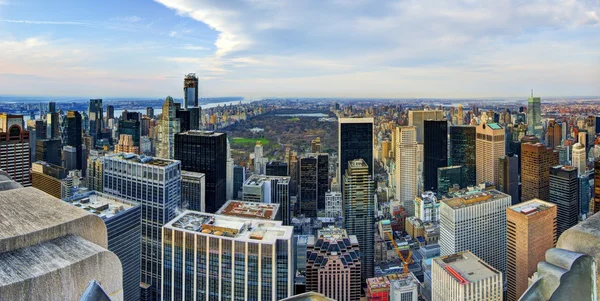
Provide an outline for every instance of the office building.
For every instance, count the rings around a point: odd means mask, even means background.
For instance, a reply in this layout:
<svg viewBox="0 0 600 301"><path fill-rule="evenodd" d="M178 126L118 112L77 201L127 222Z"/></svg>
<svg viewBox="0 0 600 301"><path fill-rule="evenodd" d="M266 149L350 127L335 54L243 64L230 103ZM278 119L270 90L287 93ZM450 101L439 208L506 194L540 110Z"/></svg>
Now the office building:
<svg viewBox="0 0 600 301"><path fill-rule="evenodd" d="M292 236L293 228L289 226L283 226L281 222L265 219L259 215L244 217L227 216L227 212L220 214L213 214L190 211L186 211L163 227L162 288L165 300L214 300L218 299L249 300L279 300L293 295L293 281L294 277Z"/></svg>
<svg viewBox="0 0 600 301"><path fill-rule="evenodd" d="M396 300L398 293L402 293L399 295L405 298L403 299L397 299L404 301L414 301L414 298L419 296L413 295L415 288L418 295L418 288L416 288L418 281L414 274L409 272L407 275L399 274L389 274L371 278L366 280L366 300ZM396 292L396 296L393 295L392 291ZM395 286L393 282L399 282ZM411 295L406 293L411 292Z"/></svg>
<svg viewBox="0 0 600 301"><path fill-rule="evenodd" d="M307 242L306 275L306 290L320 293L328 297L338 301L349 300L360 300L361 292L361 267L360 248L358 240L355 235L348 235L345 229L330 227L317 230L317 236L309 236Z"/></svg>
<svg viewBox="0 0 600 301"><path fill-rule="evenodd" d="M48 113L46 116L46 138L49 139L53 139L60 138L60 129L59 114L55 112L53 113Z"/></svg>
<svg viewBox="0 0 600 301"><path fill-rule="evenodd" d="M338 141L339 145L338 150L338 181L341 183L349 161L357 159L363 159L367 164L369 168L369 174L373 174L374 163L373 152L373 126L374 122L373 118L338 118Z"/></svg>
<svg viewBox="0 0 600 301"><path fill-rule="evenodd" d="M87 180L87 187L90 191L94 191L103 192L103 160L104 162L103 156L99 156L90 156L87 160L87 172L86 176Z"/></svg>
<svg viewBox="0 0 600 301"><path fill-rule="evenodd" d="M174 158L181 161L181 170L204 173L205 177L206 186L205 190L206 194L206 212L213 213L225 203L226 199L226 170L227 138L225 133L221 133L205 131L190 131L181 133L175 135L174 144L175 153Z"/></svg>
<svg viewBox="0 0 600 301"><path fill-rule="evenodd" d="M477 301L481 300L494 301L503 301L503 279L502 272L487 263L474 254L467 250L439 257L433 259L431 268L432 286L432 301Z"/></svg>
<svg viewBox="0 0 600 301"><path fill-rule="evenodd" d="M458 166L451 166L438 168L437 173L437 193L441 195L445 194L452 189L461 188L467 188L466 181L467 183L466 174L466 170L464 166L460 165Z"/></svg>
<svg viewBox="0 0 600 301"><path fill-rule="evenodd" d="M206 208L205 202L205 186L206 188L205 176L203 173L191 172L183 170L181 173L182 177L182 185L181 200L180 209L183 210L188 209L196 211L205 212Z"/></svg>
<svg viewBox="0 0 600 301"><path fill-rule="evenodd" d="M525 201L537 198L543 200L548 201L550 188L549 184L550 172L550 167L557 165L559 162L558 153L548 148L543 143L530 144L532 143L523 143L521 146L521 171L522 193L521 199Z"/></svg>
<svg viewBox="0 0 600 301"><path fill-rule="evenodd" d="M561 145L562 137L562 135L561 124L556 122L555 120L550 120L548 123L547 130L547 134L546 145L550 148L554 148Z"/></svg>
<svg viewBox="0 0 600 301"><path fill-rule="evenodd" d="M580 176L585 173L587 167L586 151L585 146L580 143L575 143L572 147L572 165L577 168L578 172Z"/></svg>
<svg viewBox="0 0 600 301"><path fill-rule="evenodd" d="M476 129L476 180L477 184L484 183L498 183L499 158L505 155L505 144L504 129L499 125L495 123L480 123Z"/></svg>
<svg viewBox="0 0 600 301"><path fill-rule="evenodd" d="M518 170L519 156L511 155L502 156L499 160L499 180L497 185L498 190L511 196L512 204L514 205L520 202L519 189L519 177Z"/></svg>
<svg viewBox="0 0 600 301"><path fill-rule="evenodd" d="M123 270L123 292L124 300L138 300L140 297L140 281L141 269L140 265L141 255L141 204L98 192L93 191L77 195L64 200L71 204L95 214L104 220L106 227L108 242L108 250L114 253L120 259Z"/></svg>
<svg viewBox="0 0 600 301"><path fill-rule="evenodd" d="M66 115L66 138L64 142L64 146L70 146L75 148L75 162L74 169L80 170L84 170L84 166L86 161L84 154L83 148L82 131L82 118L80 113L76 111L68 111Z"/></svg>
<svg viewBox="0 0 600 301"><path fill-rule="evenodd" d="M29 170L30 164L30 132L23 129L23 116L0 113L0 169L4 170L16 182L24 186L31 186Z"/></svg>
<svg viewBox="0 0 600 301"><path fill-rule="evenodd" d="M288 176L288 164L285 162L275 161L271 161L267 163L266 168L266 175L269 176Z"/></svg>
<svg viewBox="0 0 600 301"><path fill-rule="evenodd" d="M181 165L179 161L128 154L116 154L103 157L103 192L140 203L143 217L141 221L142 235L141 266L142 266L141 281L142 294L151 296L155 300L161 300L160 290L161 282L161 260L162 256L161 245L161 227L176 217L176 211L181 198Z"/></svg>
<svg viewBox="0 0 600 301"><path fill-rule="evenodd" d="M319 136L311 141L311 153L321 153L321 140Z"/></svg>
<svg viewBox="0 0 600 301"><path fill-rule="evenodd" d="M247 201L229 200L214 214L217 215L224 215L241 218L257 219L261 219L273 221L281 221L281 215L280 204L274 203L251 202Z"/></svg>
<svg viewBox="0 0 600 301"><path fill-rule="evenodd" d="M462 165L464 168L464 175L465 181L464 185L469 186L476 185L476 146L475 148L476 140L476 127L468 125L462 126L454 126L454 125L449 128L450 145L449 156L449 166L455 166Z"/></svg>
<svg viewBox="0 0 600 301"><path fill-rule="evenodd" d="M343 181L344 224L344 228L352 235L356 235L361 249L361 278L361 283L374 275L374 238L373 234L375 201L374 196L375 184L370 172L368 164L362 159L358 159L349 161Z"/></svg>
<svg viewBox="0 0 600 301"><path fill-rule="evenodd" d="M419 196L416 196L414 200L415 216L419 219L424 222L439 222L440 218L440 203L434 193L430 191L426 191Z"/></svg>
<svg viewBox="0 0 600 301"><path fill-rule="evenodd" d="M443 119L444 117L443 111L439 110L409 110L408 113L408 126L414 126L416 129L416 139L417 143L424 143L424 120L431 120L438 121Z"/></svg>
<svg viewBox="0 0 600 301"><path fill-rule="evenodd" d="M31 174L32 182L32 186L51 195L56 198L61 199L66 198L71 196L71 192L72 186L67 179L66 182L67 173L66 169L61 166L52 164L42 161L38 161L33 163L32 162Z"/></svg>
<svg viewBox="0 0 600 301"><path fill-rule="evenodd" d="M592 196L593 194L593 201L590 207L590 215L592 215L598 212L600 212L600 160L596 160L595 162L594 160L594 182Z"/></svg>
<svg viewBox="0 0 600 301"><path fill-rule="evenodd" d="M179 120L180 126L179 128L180 132L185 132L190 130L191 128L191 120L190 111L186 109L177 109L176 112L176 118Z"/></svg>
<svg viewBox="0 0 600 301"><path fill-rule="evenodd" d="M62 165L62 144L60 139L39 139L35 141L36 145L36 151L35 158L32 158L32 160L39 161L44 161L51 164L58 165Z"/></svg>
<svg viewBox="0 0 600 301"><path fill-rule="evenodd" d="M122 152L127 153L140 154L140 149L139 147L134 145L133 138L131 135L121 134L117 145L115 145L115 152L117 153Z"/></svg>
<svg viewBox="0 0 600 301"><path fill-rule="evenodd" d="M154 108L152 107L147 107L146 110L146 116L151 117L149 118L154 118Z"/></svg>
<svg viewBox="0 0 600 301"><path fill-rule="evenodd" d="M246 180L245 167L243 166L234 166L233 171L233 199L239 199L242 197L241 193L243 185L243 184Z"/></svg>
<svg viewBox="0 0 600 301"><path fill-rule="evenodd" d="M411 273L399 278L401 279L390 281L390 301L419 301L419 293L420 283L418 279L414 276L415 275Z"/></svg>
<svg viewBox="0 0 600 301"><path fill-rule="evenodd" d="M558 165L550 168L549 173L550 173L549 180L550 185L549 192L549 198L548 202L555 204L557 207L557 236L559 236L565 231L578 223L579 211L579 181L576 168L571 166L566 166Z"/></svg>
<svg viewBox="0 0 600 301"><path fill-rule="evenodd" d="M131 119L123 120L119 120L118 129L119 135L129 135L132 137L133 145L134 146L139 148L140 146L141 129L140 128L140 121L139 119L135 119Z"/></svg>
<svg viewBox="0 0 600 301"><path fill-rule="evenodd" d="M107 115L106 113L107 120L112 119L114 119L114 106L112 105L107 105L106 110Z"/></svg>
<svg viewBox="0 0 600 301"><path fill-rule="evenodd" d="M556 227L557 207L553 204L536 199L534 199L506 208L507 222L507 269L505 273L508 285L507 286L506 296L508 301L517 301L528 287L528 278L532 276L537 269L538 263L544 260L546 251L554 247L557 239Z"/></svg>
<svg viewBox="0 0 600 301"><path fill-rule="evenodd" d="M234 177L234 165L235 165L232 157L231 156L231 151L229 141L227 138L227 145L226 150L227 148L226 165L226 200L229 200L234 199L234 183L233 185Z"/></svg>
<svg viewBox="0 0 600 301"><path fill-rule="evenodd" d="M418 192L418 178L414 175L418 175L418 168L417 164L418 158L418 148L416 138L417 131L415 127L408 126L408 127L401 126L396 128L396 132L395 132L397 144L395 153L396 155L396 167L395 171L396 175L395 179L396 183L396 187L395 194L396 198L404 207L408 212L410 216L414 215L412 203L414 198Z"/></svg>
<svg viewBox="0 0 600 301"><path fill-rule="evenodd" d="M187 109L193 107L198 107L198 78L195 73L190 73L185 76L184 81L184 107Z"/></svg>
<svg viewBox="0 0 600 301"><path fill-rule="evenodd" d="M300 158L299 165L300 172L299 177L298 194L301 213L308 217L316 217L318 211L321 211L325 209L325 195L328 190L329 192L328 161L328 154L308 154L304 157Z"/></svg>
<svg viewBox="0 0 600 301"><path fill-rule="evenodd" d="M535 135L538 139L542 140L543 130L541 119L541 99L538 97L533 97L533 91L532 96L528 98L527 117L527 121L528 129L527 131L529 135Z"/></svg>
<svg viewBox="0 0 600 301"><path fill-rule="evenodd" d="M7 175L2 175L3 189L0 193L0 219L3 225L0 229L0 291L0 300L81 300L91 280L101 284L103 292L115 301L124 300L123 272L122 263L114 253L108 250L107 228L101 218L95 214L70 205L39 190L31 187L23 188L11 181Z"/></svg>
<svg viewBox="0 0 600 301"><path fill-rule="evenodd" d="M76 170L77 170L78 164L78 155L77 157L78 152L76 147L65 145L62 150L62 157L63 167L65 167L67 171Z"/></svg>
<svg viewBox="0 0 600 301"><path fill-rule="evenodd" d="M102 135L103 123L103 114L102 99L90 99L88 110L89 125L88 134L96 139L100 139Z"/></svg>
<svg viewBox="0 0 600 301"><path fill-rule="evenodd" d="M289 185L291 181L289 177L270 176L258 175L253 175L244 182L242 189L242 200L249 202L257 202L269 204L280 204L281 219L284 225L289 225L291 218L290 189Z"/></svg>
<svg viewBox="0 0 600 301"><path fill-rule="evenodd" d="M506 261L506 210L511 204L511 196L495 190L475 191L462 194L454 198L443 200L440 206L440 237L439 242L442 255L450 255L462 251L469 250L500 271L505 271Z"/></svg>
<svg viewBox="0 0 600 301"><path fill-rule="evenodd" d="M334 192L330 191L325 194L325 216L329 218L339 218L343 217L343 209L342 194L339 192Z"/></svg>
<svg viewBox="0 0 600 301"><path fill-rule="evenodd" d="M437 184L438 167L439 168L448 166L448 122L445 120L424 120L424 142L423 153L424 159L423 163L424 189L427 190L437 191L438 182Z"/></svg>
<svg viewBox="0 0 600 301"><path fill-rule="evenodd" d="M580 220L585 220L589 215L590 208L592 197L592 190L594 186L594 171L589 170L577 178L579 178L579 214Z"/></svg>
<svg viewBox="0 0 600 301"><path fill-rule="evenodd" d="M162 118L158 121L158 125L156 128L157 132L156 151L157 157L168 159L174 159L174 143L175 135L180 132L180 125L179 121L176 117L176 107L172 97L168 96L163 104L162 111Z"/></svg>

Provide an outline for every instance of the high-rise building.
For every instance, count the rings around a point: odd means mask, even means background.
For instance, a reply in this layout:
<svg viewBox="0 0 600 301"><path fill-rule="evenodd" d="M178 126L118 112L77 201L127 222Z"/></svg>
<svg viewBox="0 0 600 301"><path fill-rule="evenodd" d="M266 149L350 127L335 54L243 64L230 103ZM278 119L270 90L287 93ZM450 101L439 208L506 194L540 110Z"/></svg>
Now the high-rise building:
<svg viewBox="0 0 600 301"><path fill-rule="evenodd" d="M140 148L134 145L133 139L131 135L123 134L121 134L117 145L115 145L115 152L123 152L127 153L140 154Z"/></svg>
<svg viewBox="0 0 600 301"><path fill-rule="evenodd" d="M179 120L180 124L179 130L182 132L189 131L191 128L191 120L190 111L186 109L177 109L176 112L176 118Z"/></svg>
<svg viewBox="0 0 600 301"><path fill-rule="evenodd" d="M233 198L235 199L239 199L242 197L241 192L243 185L243 184L246 180L245 167L243 166L234 166L233 173Z"/></svg>
<svg viewBox="0 0 600 301"><path fill-rule="evenodd" d="M355 235L348 235L345 229L331 227L317 230L317 236L309 236L307 241L306 274L306 290L320 293L335 300L342 301L360 300L361 292L361 262L359 242Z"/></svg>
<svg viewBox="0 0 600 301"><path fill-rule="evenodd" d="M99 300L124 300L123 290L124 288L122 263L114 253L108 250L107 228L101 218L96 214L68 204L32 187L22 188L3 174L2 178L3 186L0 195L0 219L5 226L0 227L0 296L0 300L90 300L82 298L91 281L99 287L98 282L103 287L97 292L107 295L103 298L97 295Z"/></svg>
<svg viewBox="0 0 600 301"><path fill-rule="evenodd" d="M374 276L374 236L373 236L375 201L374 196L375 184L372 178L368 164L362 159L356 159L349 162L343 178L344 227L350 235L356 235L361 249L361 283Z"/></svg>
<svg viewBox="0 0 600 301"><path fill-rule="evenodd" d="M549 179L550 186L549 193L549 202L557 205L557 236L559 236L565 231L578 223L579 211L579 181L576 168L571 166L566 166L558 165L550 168L549 173L550 174Z"/></svg>
<svg viewBox="0 0 600 301"><path fill-rule="evenodd" d="M162 237L161 232L162 226L176 217L177 208L181 198L181 165L179 161L128 154L116 154L103 157L103 192L140 203L142 212L141 226L142 230L141 271L141 280L142 294L152 296L154 300L162 300L160 295L161 279L161 260L162 256L161 241Z"/></svg>
<svg viewBox="0 0 600 301"><path fill-rule="evenodd" d="M454 166L442 167L438 168L437 173L437 193L442 195L450 191L450 189L457 187L460 188L465 188L469 185L466 185L465 172L464 166L460 165L458 166Z"/></svg>
<svg viewBox="0 0 600 301"><path fill-rule="evenodd" d="M416 127L416 139L417 143L424 143L424 120L442 120L444 117L443 111L439 110L409 110L408 113L408 126L412 126Z"/></svg>
<svg viewBox="0 0 600 301"><path fill-rule="evenodd" d="M325 193L329 190L328 183L328 154L307 154L304 158L300 158L299 165L300 172L299 176L298 195L299 196L300 212L308 217L316 217L318 211L321 211L325 209Z"/></svg>
<svg viewBox="0 0 600 301"><path fill-rule="evenodd" d="M505 144L504 129L499 125L495 123L480 123L476 129L476 179L477 185L484 182L497 184L498 182L499 158L505 155Z"/></svg>
<svg viewBox="0 0 600 301"><path fill-rule="evenodd" d="M450 126L449 131L450 135L449 165L452 166L462 165L464 168L464 176L466 181L464 184L467 186L472 186L476 184L476 127L474 126L467 125L463 126Z"/></svg>
<svg viewBox="0 0 600 301"><path fill-rule="evenodd" d="M42 161L32 163L31 173L32 183L33 187L45 192L59 199L63 199L71 196L72 185L70 185L69 181L65 181L67 174L67 170L61 166L52 164Z"/></svg>
<svg viewBox="0 0 600 301"><path fill-rule="evenodd" d="M562 135L561 124L556 122L555 120L550 120L548 124L547 131L547 136L546 145L550 148L554 148L561 145L562 137Z"/></svg>
<svg viewBox="0 0 600 301"><path fill-rule="evenodd" d="M311 141L311 152L314 153L321 153L321 140L319 136Z"/></svg>
<svg viewBox="0 0 600 301"><path fill-rule="evenodd" d="M147 107L146 110L146 116L149 116L147 117L153 118L154 116L154 108L152 107Z"/></svg>
<svg viewBox="0 0 600 301"><path fill-rule="evenodd" d="M53 113L48 113L46 119L47 126L46 127L46 138L49 139L60 138L60 129L59 114L55 112Z"/></svg>
<svg viewBox="0 0 600 301"><path fill-rule="evenodd" d="M424 177L424 189L427 190L437 191L437 180L438 168L448 166L448 122L445 120L424 120L424 153L423 151L424 159L423 163Z"/></svg>
<svg viewBox="0 0 600 301"><path fill-rule="evenodd" d="M174 144L175 153L174 158L181 161L182 170L204 173L206 184L206 212L213 213L225 203L226 199L226 170L227 138L225 133L221 133L204 131L190 131L181 133L175 135Z"/></svg>
<svg viewBox="0 0 600 301"><path fill-rule="evenodd" d="M170 159L174 158L175 135L180 132L180 125L179 121L176 117L176 107L172 97L168 96L163 104L162 111L162 116L158 123L157 130L156 155L161 158Z"/></svg>
<svg viewBox="0 0 600 301"><path fill-rule="evenodd" d="M547 147L541 143L532 144L530 143L525 143L521 145L521 171L522 195L521 200L525 201L530 200L535 198L548 201L550 188L549 182L550 174L550 167L557 165L559 162L559 158L558 153Z"/></svg>
<svg viewBox="0 0 600 301"><path fill-rule="evenodd" d="M592 199L592 195L594 184L594 171L589 170L577 178L579 178L579 214L580 220L584 220L589 216L590 207L590 203Z"/></svg>
<svg viewBox="0 0 600 301"><path fill-rule="evenodd" d="M520 203L519 190L519 177L518 170L519 156L513 155L502 156L499 160L499 179L497 184L498 190L511 196L512 204L514 205Z"/></svg>
<svg viewBox="0 0 600 301"><path fill-rule="evenodd" d="M587 164L586 153L586 151L585 146L580 143L575 143L572 147L572 165L577 168L579 176L585 173Z"/></svg>
<svg viewBox="0 0 600 301"><path fill-rule="evenodd" d="M325 207L325 213L326 217L331 218L339 218L343 217L343 204L342 200L343 200L341 192L333 192L331 191L326 193L325 198L326 202Z"/></svg>
<svg viewBox="0 0 600 301"><path fill-rule="evenodd" d="M82 119L81 114L77 111L68 111L66 117L66 137L64 145L74 147L76 151L75 156L76 163L75 164L75 169L79 170L83 170L85 163L83 147L82 132Z"/></svg>
<svg viewBox="0 0 600 301"><path fill-rule="evenodd" d="M112 105L107 105L106 110L107 115L106 113L107 120L112 119L114 119L114 106Z"/></svg>
<svg viewBox="0 0 600 301"><path fill-rule="evenodd" d="M264 175L266 171L266 165L269 159L263 156L264 150L261 140L257 140L255 147L254 156L254 162L253 162L255 174Z"/></svg>
<svg viewBox="0 0 600 301"><path fill-rule="evenodd" d="M132 138L133 146L140 148L140 144L141 131L140 126L140 120L136 119L129 119L127 120L119 120L118 127L119 136L120 135L130 135Z"/></svg>
<svg viewBox="0 0 600 301"><path fill-rule="evenodd" d="M528 100L527 116L528 134L530 135L534 135L541 140L543 139L542 134L543 136L543 128L541 120L541 99L538 97L533 97L533 91L531 96Z"/></svg>
<svg viewBox="0 0 600 301"><path fill-rule="evenodd" d="M103 192L103 156L90 156L87 160L87 176L86 174L87 182L87 187L90 191L94 191Z"/></svg>
<svg viewBox="0 0 600 301"><path fill-rule="evenodd" d="M4 113L0 113L0 169L4 170L16 182L24 186L30 186L31 184L29 169L30 167L30 133L23 128L23 115L13 115Z"/></svg>
<svg viewBox="0 0 600 301"><path fill-rule="evenodd" d="M451 199L443 200L440 206L440 236L439 243L442 255L448 255L467 250L472 252L500 271L505 271L506 263L506 210L511 204L511 196L495 190L482 191L466 193Z"/></svg>
<svg viewBox="0 0 600 301"><path fill-rule="evenodd" d="M62 165L62 144L60 139L37 139L36 142L36 151L35 158L32 158L32 160L39 161L44 161L51 164L58 165Z"/></svg>
<svg viewBox="0 0 600 301"><path fill-rule="evenodd" d="M396 198L404 207L409 212L409 216L414 215L414 212L411 212L413 207L412 204L414 198L418 192L417 188L418 180L415 176L418 172L417 160L418 150L416 139L416 128L413 126L401 126L396 128L396 132L395 132L397 144L395 154L396 152L396 180L396 188L395 192Z"/></svg>
<svg viewBox="0 0 600 301"><path fill-rule="evenodd" d="M179 207L183 210L188 209L196 211L205 212L205 194L206 194L205 190L206 184L205 179L205 175L202 173L193 172L182 170L181 174L182 176L182 185L181 204Z"/></svg>
<svg viewBox="0 0 600 301"><path fill-rule="evenodd" d="M597 214L595 213L600 212L600 160L596 160L595 162L594 160L594 177L593 194L592 192L593 198L593 202L590 207L590 215Z"/></svg>
<svg viewBox="0 0 600 301"><path fill-rule="evenodd" d="M456 253L445 255L441 257L434 258L431 265L432 289L432 301L477 301L481 300L496 301L503 301L503 273L467 250Z"/></svg>
<svg viewBox="0 0 600 301"><path fill-rule="evenodd" d="M432 191L427 191L422 193L420 197L416 195L414 202L415 212L415 216L423 222L440 222L440 202Z"/></svg>
<svg viewBox="0 0 600 301"><path fill-rule="evenodd" d="M280 204L281 219L284 225L289 225L291 218L290 191L289 187L290 181L289 177L270 176L258 175L253 175L244 182L242 190L242 200L248 202L256 202L270 204Z"/></svg>
<svg viewBox="0 0 600 301"><path fill-rule="evenodd" d="M140 279L141 271L140 267L141 259L141 207L139 203L116 197L98 192L93 191L79 194L64 200L73 205L87 210L93 212L102 218L106 226L108 242L108 250L113 252L119 259L123 268L123 292L124 300L139 300L140 296Z"/></svg>
<svg viewBox="0 0 600 301"><path fill-rule="evenodd" d="M248 211L244 218L228 215L229 209L221 210L221 214L212 214L193 211L186 211L164 226L162 244L164 251L162 270L162 288L164 300L213 300L222 299L245 300L279 300L293 295L294 265L292 239L293 226L285 226L279 221L274 221L262 215L263 210L256 210L256 215ZM230 210L238 210L237 207Z"/></svg>
<svg viewBox="0 0 600 301"><path fill-rule="evenodd" d="M89 124L88 134L96 139L100 139L102 135L103 123L103 114L102 99L90 99L88 110Z"/></svg>
<svg viewBox="0 0 600 301"><path fill-rule="evenodd" d="M537 264L545 259L545 254L547 250L554 247L557 239L556 230L556 226L557 209L556 205L536 199L534 199L506 208L507 222L507 269L505 273L508 285L507 286L506 296L508 301L514 301L518 300L528 287L528 278L532 276L537 269Z"/></svg>
<svg viewBox="0 0 600 301"><path fill-rule="evenodd" d="M190 73L185 76L184 81L184 108L198 107L198 78L195 73Z"/></svg>
<svg viewBox="0 0 600 301"><path fill-rule="evenodd" d="M285 162L275 161L271 161L267 163L266 168L266 175L269 176L288 176L288 164Z"/></svg>
<svg viewBox="0 0 600 301"><path fill-rule="evenodd" d="M373 152L373 126L374 122L373 118L367 117L369 118L338 118L338 142L339 146L338 153L338 181L341 183L349 161L357 159L363 159L367 164L369 168L369 174L373 174L374 163Z"/></svg>

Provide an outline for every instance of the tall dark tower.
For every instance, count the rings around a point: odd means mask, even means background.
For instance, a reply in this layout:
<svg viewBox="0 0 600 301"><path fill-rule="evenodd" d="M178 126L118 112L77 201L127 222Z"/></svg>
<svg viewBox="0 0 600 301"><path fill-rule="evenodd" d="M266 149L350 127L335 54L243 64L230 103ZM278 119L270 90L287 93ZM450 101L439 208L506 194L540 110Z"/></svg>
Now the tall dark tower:
<svg viewBox="0 0 600 301"><path fill-rule="evenodd" d="M102 136L102 129L103 127L102 122L103 114L102 99L90 99L90 102L88 110L89 122L89 127L88 131L89 135L97 139Z"/></svg>
<svg viewBox="0 0 600 301"><path fill-rule="evenodd" d="M340 118L338 121L338 155L339 159L338 164L338 183L341 183L342 177L346 172L348 166L348 162L357 159L363 159L368 166L369 175L373 175L373 125L374 123L373 118Z"/></svg>
<svg viewBox="0 0 600 301"><path fill-rule="evenodd" d="M68 111L66 116L67 122L65 145L74 147L76 150L76 158L77 162L76 165L76 169L81 170L83 169L83 159L82 136L82 119L81 114L77 111Z"/></svg>
<svg viewBox="0 0 600 301"><path fill-rule="evenodd" d="M565 231L578 223L579 207L579 189L577 172L577 168L571 166L567 166L557 165L559 166L554 166L549 169L549 181L550 185L549 194L549 202L557 205L557 238Z"/></svg>
<svg viewBox="0 0 600 301"><path fill-rule="evenodd" d="M204 173L206 186L205 192L206 212L213 213L217 211L226 201L226 167L227 141L226 134L206 131L189 131L175 134L174 154L174 158L181 161L181 169L187 171Z"/></svg>
<svg viewBox="0 0 600 301"><path fill-rule="evenodd" d="M450 153L449 162L450 166L463 165L464 167L465 181L466 181L465 185L471 186L476 184L476 172L475 168L476 164L476 150L475 146L476 142L476 127L467 125L462 126L458 125L450 126Z"/></svg>
<svg viewBox="0 0 600 301"><path fill-rule="evenodd" d="M195 73L190 73L185 76L184 81L184 108L187 109L193 107L198 107L198 79Z"/></svg>
<svg viewBox="0 0 600 301"><path fill-rule="evenodd" d="M107 119L114 119L114 106L110 105L108 105L106 109L107 113Z"/></svg>
<svg viewBox="0 0 600 301"><path fill-rule="evenodd" d="M448 152L448 122L445 120L424 120L424 127L424 186L425 190L437 191L437 172L438 168L447 166L448 160L447 156Z"/></svg>

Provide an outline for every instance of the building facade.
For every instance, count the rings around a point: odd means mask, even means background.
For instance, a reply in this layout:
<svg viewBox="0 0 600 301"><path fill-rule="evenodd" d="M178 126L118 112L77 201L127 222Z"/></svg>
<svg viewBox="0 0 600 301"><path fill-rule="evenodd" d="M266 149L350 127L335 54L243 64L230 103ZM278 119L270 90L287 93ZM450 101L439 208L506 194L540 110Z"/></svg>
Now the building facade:
<svg viewBox="0 0 600 301"><path fill-rule="evenodd" d="M409 110L408 113L408 126L414 126L416 129L416 139L417 143L424 143L424 120L441 120L444 118L443 111L439 110Z"/></svg>
<svg viewBox="0 0 600 301"><path fill-rule="evenodd" d="M409 211L409 216L414 214L411 204L418 192L418 179L416 176L418 173L418 148L416 139L417 131L416 127L412 126L402 127L396 127L396 140L397 144L395 153L396 157L396 167L395 171L396 177L396 186L395 193L396 199Z"/></svg>
<svg viewBox="0 0 600 301"><path fill-rule="evenodd" d="M499 177L497 185L498 189L499 190L511 196L512 204L514 205L520 202L519 189L519 175L518 170L519 160L519 156L511 155L502 156L499 160Z"/></svg>
<svg viewBox="0 0 600 301"><path fill-rule="evenodd" d="M543 128L541 120L541 98L532 96L528 98L527 117L527 122L528 128L527 132L531 135L535 135L538 139L543 140Z"/></svg>
<svg viewBox="0 0 600 301"><path fill-rule="evenodd" d="M558 154L541 143L537 143L533 144L529 143L523 143L521 146L521 171L522 193L522 200L527 201L535 198L547 201L549 200L550 182L550 167L558 165L559 161Z"/></svg>
<svg viewBox="0 0 600 301"><path fill-rule="evenodd" d="M203 173L199 173L186 171L181 171L182 179L181 205L179 207L183 210L188 209L196 211L205 212L205 186L206 188L205 176Z"/></svg>
<svg viewBox="0 0 600 301"><path fill-rule="evenodd" d="M333 192L331 191L326 193L325 198L326 202L325 207L325 213L326 217L333 218L338 218L343 217L343 209L342 194L339 192Z"/></svg>
<svg viewBox="0 0 600 301"><path fill-rule="evenodd" d="M175 135L180 132L180 123L176 116L176 106L172 97L168 96L163 104L162 111L162 117L158 122L157 131L156 152L156 156L165 159L173 159L174 155Z"/></svg>
<svg viewBox="0 0 600 301"><path fill-rule="evenodd" d="M356 159L363 159L367 164L369 168L369 173L373 175L374 162L373 151L374 147L373 142L373 126L374 122L373 118L338 118L338 141L339 145L338 154L338 181L341 183L349 162Z"/></svg>
<svg viewBox="0 0 600 301"><path fill-rule="evenodd" d="M445 120L424 120L424 139L423 154L424 158L423 165L424 190L428 190L437 191L438 185L438 168L440 168L448 166L448 122Z"/></svg>
<svg viewBox="0 0 600 301"><path fill-rule="evenodd" d="M487 124L483 122L476 127L476 180L477 184L486 182L489 183L498 183L499 158L505 155L505 136L504 129L499 125L495 123L491 123Z"/></svg>
<svg viewBox="0 0 600 301"><path fill-rule="evenodd" d="M559 236L565 231L578 223L579 211L579 181L576 167L568 166L557 165L550 168L550 177L549 181L550 185L548 202L557 205L557 236Z"/></svg>
<svg viewBox="0 0 600 301"><path fill-rule="evenodd" d="M22 115L13 115L2 113L0 116L0 169L4 170L14 181L24 186L30 186L31 184L29 169L31 162L30 156L31 152L30 145L30 133L23 128L24 124Z"/></svg>
<svg viewBox="0 0 600 301"><path fill-rule="evenodd" d="M454 125L449 128L450 145L449 162L449 166L456 166L461 165L464 167L465 179L465 186L472 186L476 184L476 127L468 125L462 126L454 126Z"/></svg>

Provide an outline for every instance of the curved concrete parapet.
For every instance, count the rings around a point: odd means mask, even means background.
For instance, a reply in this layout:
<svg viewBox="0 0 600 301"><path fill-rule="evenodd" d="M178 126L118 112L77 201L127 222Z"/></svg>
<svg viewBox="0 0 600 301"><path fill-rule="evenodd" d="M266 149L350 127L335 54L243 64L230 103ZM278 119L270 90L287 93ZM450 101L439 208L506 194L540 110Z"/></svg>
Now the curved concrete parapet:
<svg viewBox="0 0 600 301"><path fill-rule="evenodd" d="M600 263L600 214L595 214L584 221L562 233L558 240L556 248L559 248L590 255L595 261L597 267ZM596 294L599 295L600 282L600 276L597 269L596 272Z"/></svg>

